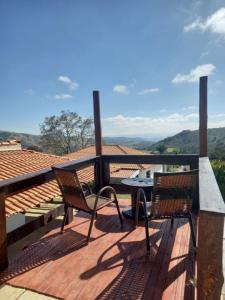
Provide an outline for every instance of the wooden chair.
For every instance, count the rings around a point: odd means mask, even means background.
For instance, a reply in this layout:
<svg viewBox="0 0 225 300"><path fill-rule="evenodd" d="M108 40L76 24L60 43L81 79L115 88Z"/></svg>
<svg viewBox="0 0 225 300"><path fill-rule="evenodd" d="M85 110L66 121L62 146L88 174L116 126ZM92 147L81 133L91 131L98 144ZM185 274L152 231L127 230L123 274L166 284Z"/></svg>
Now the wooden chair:
<svg viewBox="0 0 225 300"><path fill-rule="evenodd" d="M146 243L147 247L147 252L150 253L150 245L149 230L148 221L154 219L171 219L171 226L173 226L174 218L187 218L189 222L191 231L192 239L194 247L196 247L196 242L193 223L192 216L192 206L194 195L196 189L198 170L194 170L186 172L166 173L154 173L154 184L152 196L152 201L151 205L149 209L147 209L146 200L145 194L143 189L139 189L137 194L138 202L142 203L145 216Z"/></svg>
<svg viewBox="0 0 225 300"><path fill-rule="evenodd" d="M62 233L68 216L68 211L69 207L70 207L87 212L91 214L91 220L88 233L87 239L87 243L89 242L93 225L94 220L97 214L97 211L101 209L110 203L114 202L116 206L118 213L121 225L123 225L123 220L120 212L116 193L114 189L110 186L106 186L101 189L97 194L93 194L91 189L87 183L81 182L79 180L76 171L70 171L60 168L52 167L62 195L65 207L65 213L62 224L61 229ZM107 196L109 193L109 197L105 197L101 194L107 192ZM111 194L113 194L113 199L111 199ZM84 189L86 190L84 194Z"/></svg>

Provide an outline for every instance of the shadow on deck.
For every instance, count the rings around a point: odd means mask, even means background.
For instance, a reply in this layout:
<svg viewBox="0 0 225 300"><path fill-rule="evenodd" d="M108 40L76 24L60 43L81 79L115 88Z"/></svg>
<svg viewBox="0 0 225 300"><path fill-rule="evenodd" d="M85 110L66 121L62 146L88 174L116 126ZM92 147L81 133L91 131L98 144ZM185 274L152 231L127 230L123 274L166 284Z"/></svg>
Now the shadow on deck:
<svg viewBox="0 0 225 300"><path fill-rule="evenodd" d="M89 216L84 213L79 213L63 234L58 233L59 229L51 231L45 236L22 251L11 261L8 269L0 275L0 282L5 282L11 285L32 290L61 299L181 299L195 299L195 290L192 284L195 272L195 257L190 238L190 231L189 224L183 219L175 220L173 230L170 226L170 221L157 220L150 223L151 255L146 255L144 228L141 226L134 230L132 223L126 221L123 229L121 230L115 207L112 205L103 209L96 220L92 235L92 239L87 247L86 242L86 236L89 224ZM121 204L125 204L127 200L121 200Z"/></svg>

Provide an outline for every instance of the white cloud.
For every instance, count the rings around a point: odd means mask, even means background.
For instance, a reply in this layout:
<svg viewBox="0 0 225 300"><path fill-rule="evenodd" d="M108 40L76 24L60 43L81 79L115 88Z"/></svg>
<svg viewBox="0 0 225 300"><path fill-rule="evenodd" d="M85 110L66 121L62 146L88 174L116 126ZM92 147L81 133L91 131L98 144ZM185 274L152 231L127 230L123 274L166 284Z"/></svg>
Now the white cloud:
<svg viewBox="0 0 225 300"><path fill-rule="evenodd" d="M191 82L189 83L197 82L201 76L207 76L211 75L216 68L213 64L204 64L198 66L194 69L193 69L187 74L183 74L179 73L173 78L172 83L176 83L174 84L185 82Z"/></svg>
<svg viewBox="0 0 225 300"><path fill-rule="evenodd" d="M103 119L104 129L104 135L117 135L121 136L132 135L140 135L157 136L169 136L177 133L183 130L194 130L198 129L199 115L198 113L181 114L179 113L173 113L165 116L151 117L142 117L140 116L132 117L121 115L116 116ZM218 114L209 116L209 127L213 128L225 126L225 121L224 114Z"/></svg>
<svg viewBox="0 0 225 300"><path fill-rule="evenodd" d="M71 90L77 90L79 88L79 84L78 83L67 76L62 75L58 77L58 81L65 83L69 88Z"/></svg>
<svg viewBox="0 0 225 300"><path fill-rule="evenodd" d="M160 89L158 88L147 88L149 89L145 89L139 92L138 91L138 95L145 95L151 93L156 93L160 91Z"/></svg>
<svg viewBox="0 0 225 300"><path fill-rule="evenodd" d="M65 83L71 83L71 79L67 76L60 76L59 75L58 80Z"/></svg>
<svg viewBox="0 0 225 300"><path fill-rule="evenodd" d="M110 117L103 120L106 131L108 131L103 134L114 135L138 135L141 133L142 135L146 134L163 135L165 136L170 135L185 129L195 129L198 122L198 114L189 114L187 115L175 113L166 116L152 117L142 117L138 116L134 117L129 117L122 115L118 115L114 117Z"/></svg>
<svg viewBox="0 0 225 300"><path fill-rule="evenodd" d="M53 97L57 100L64 100L73 98L73 96L69 94L57 94Z"/></svg>
<svg viewBox="0 0 225 300"><path fill-rule="evenodd" d="M184 31L187 32L197 29L203 31L203 32L207 30L211 32L219 34L225 36L225 7L222 7L213 14L210 16L209 16L204 20L203 18L199 17L193 22L190 24L184 27Z"/></svg>
<svg viewBox="0 0 225 300"><path fill-rule="evenodd" d="M122 94L129 94L129 90L127 86L125 85L115 85L113 88L113 92L119 93Z"/></svg>
<svg viewBox="0 0 225 300"><path fill-rule="evenodd" d="M34 91L34 90L30 88L30 89L25 90L24 92L26 95L33 96L35 92Z"/></svg>

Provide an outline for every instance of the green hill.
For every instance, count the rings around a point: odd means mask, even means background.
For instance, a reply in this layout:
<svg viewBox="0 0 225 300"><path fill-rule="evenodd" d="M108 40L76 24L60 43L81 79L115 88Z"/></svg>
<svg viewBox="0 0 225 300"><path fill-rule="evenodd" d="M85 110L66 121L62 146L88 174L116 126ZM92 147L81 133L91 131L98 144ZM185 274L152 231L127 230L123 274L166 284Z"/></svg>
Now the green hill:
<svg viewBox="0 0 225 300"><path fill-rule="evenodd" d="M154 151L156 151L159 146L161 145L165 146L166 149L171 149L175 148L179 150L180 153L189 154L194 153L198 153L199 151L199 146L198 148L199 140L199 134L198 130L193 131L189 130L185 130L171 137L166 138L152 145L149 150ZM221 127L223 128L216 128L208 129L208 143L209 155L212 155L218 147L225 147L225 127Z"/></svg>

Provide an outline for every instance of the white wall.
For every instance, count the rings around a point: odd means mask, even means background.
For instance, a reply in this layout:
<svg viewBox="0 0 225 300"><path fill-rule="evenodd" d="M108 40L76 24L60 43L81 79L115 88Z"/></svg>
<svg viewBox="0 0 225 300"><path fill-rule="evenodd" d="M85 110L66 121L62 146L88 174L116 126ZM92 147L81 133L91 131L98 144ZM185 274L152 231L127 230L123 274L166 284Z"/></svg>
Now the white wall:
<svg viewBox="0 0 225 300"><path fill-rule="evenodd" d="M155 166L151 166L150 168L142 170L139 171L139 173L138 177L142 178L146 178L147 177L146 174L149 170L150 172L150 176L153 180L154 174L154 172L163 172L163 166L161 165L153 165Z"/></svg>

